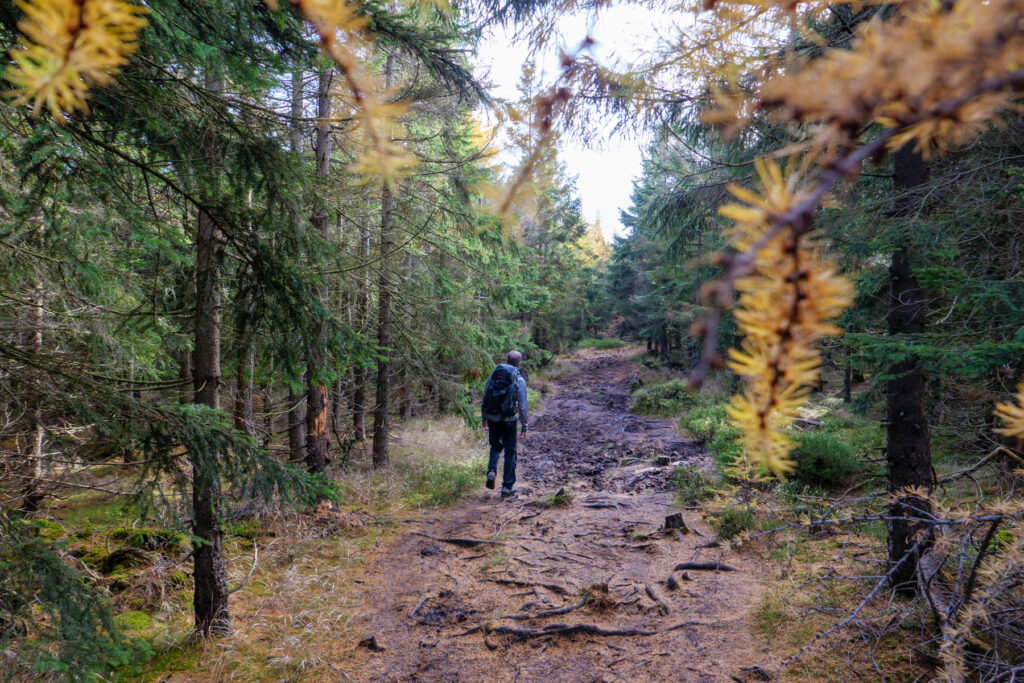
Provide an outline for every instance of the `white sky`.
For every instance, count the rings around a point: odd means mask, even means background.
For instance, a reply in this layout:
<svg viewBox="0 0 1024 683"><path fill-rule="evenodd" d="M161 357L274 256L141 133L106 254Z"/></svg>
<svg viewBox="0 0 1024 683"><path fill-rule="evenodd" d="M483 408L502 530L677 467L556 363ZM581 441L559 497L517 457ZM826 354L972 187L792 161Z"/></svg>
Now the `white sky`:
<svg viewBox="0 0 1024 683"><path fill-rule="evenodd" d="M625 230L619 219L619 211L629 209L633 178L640 176L642 139L632 134L615 134L606 131L590 136L601 142L588 148L566 135L563 140L560 156L571 174L577 176L577 189L581 198L584 216L590 224L599 218L604 239L610 243L613 236L624 234ZM653 40L659 17L640 7L621 5L604 10L596 19L583 16L569 16L561 22L559 39L548 42L548 47L536 56L541 85L546 86L558 75L558 46L577 46L589 34L596 42L591 54L603 64L610 66L618 62L620 56L627 58ZM478 50L477 73L485 76L494 86L491 93L498 98L512 100L517 98L516 86L529 51L529 45L513 43L511 32L498 28L485 37Z"/></svg>

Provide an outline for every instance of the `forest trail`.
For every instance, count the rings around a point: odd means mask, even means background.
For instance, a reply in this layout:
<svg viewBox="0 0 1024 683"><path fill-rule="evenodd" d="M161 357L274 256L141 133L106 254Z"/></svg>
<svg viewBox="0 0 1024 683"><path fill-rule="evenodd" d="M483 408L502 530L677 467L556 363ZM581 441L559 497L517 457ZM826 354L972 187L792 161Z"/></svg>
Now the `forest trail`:
<svg viewBox="0 0 1024 683"><path fill-rule="evenodd" d="M564 372L552 385L519 458L519 495L504 502L482 485L453 509L435 512L404 525L401 533L368 568L361 612L349 626L375 639L332 666L346 680L365 681L501 681L522 683L564 681L711 681L762 680L753 665L768 667L770 658L750 631L751 610L758 603L761 574L757 560L720 547L706 547L715 535L697 511L681 513L692 533L666 535L661 530L666 515L677 510L666 484L676 462L709 467L708 457L697 444L680 439L669 422L635 416L627 412L629 378L634 371L630 349L585 352L562 362ZM673 571L681 562L722 562L737 571ZM572 494L567 506L546 506L542 500L561 487ZM603 629L605 633L571 631L578 625ZM651 464L658 454L668 456L670 465ZM638 631L637 635L609 635L607 631Z"/></svg>

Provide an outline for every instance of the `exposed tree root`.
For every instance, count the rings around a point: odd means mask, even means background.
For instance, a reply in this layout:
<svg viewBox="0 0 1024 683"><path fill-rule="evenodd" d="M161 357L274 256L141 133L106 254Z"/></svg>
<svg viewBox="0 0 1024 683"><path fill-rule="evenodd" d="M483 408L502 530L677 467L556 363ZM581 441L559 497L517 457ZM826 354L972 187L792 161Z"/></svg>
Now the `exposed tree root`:
<svg viewBox="0 0 1024 683"><path fill-rule="evenodd" d="M555 609L543 611L532 614L520 614L506 615L500 618L507 619L526 620L564 614L571 612L584 606L589 600L591 594L589 590L584 593L581 599L576 603Z"/></svg>
<svg viewBox="0 0 1024 683"><path fill-rule="evenodd" d="M673 571L688 570L728 571L738 571L735 567L717 562L684 562L676 565Z"/></svg>
<svg viewBox="0 0 1024 683"><path fill-rule="evenodd" d="M411 532L412 535L416 535L440 542L447 543L463 547L475 547L479 545L492 545L505 546L504 542L490 540L486 540L452 537L437 537L421 532Z"/></svg>
<svg viewBox="0 0 1024 683"><path fill-rule="evenodd" d="M671 611L669 606L659 597L648 583L644 583L645 591L648 596L657 604L662 615L668 615Z"/></svg>
<svg viewBox="0 0 1024 683"><path fill-rule="evenodd" d="M539 586L547 589L560 595L568 595L569 591L565 588L556 584L551 584L515 579L489 578L488 581L504 585L510 585L524 587L530 587Z"/></svg>
<svg viewBox="0 0 1024 683"><path fill-rule="evenodd" d="M689 626L707 626L702 622L691 621L679 623L662 629L653 630L635 629L606 629L590 624L552 624L540 629L527 629L508 626L484 626L486 633L505 635L524 640L541 637L558 636L570 636L578 634L583 634L607 637L629 637L652 636L672 631Z"/></svg>

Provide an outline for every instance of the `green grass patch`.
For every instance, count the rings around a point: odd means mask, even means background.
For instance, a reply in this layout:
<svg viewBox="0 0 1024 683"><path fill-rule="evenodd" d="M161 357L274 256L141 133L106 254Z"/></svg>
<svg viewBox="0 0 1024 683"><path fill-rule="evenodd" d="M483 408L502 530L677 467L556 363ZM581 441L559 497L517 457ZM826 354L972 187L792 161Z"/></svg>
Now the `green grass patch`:
<svg viewBox="0 0 1024 683"><path fill-rule="evenodd" d="M794 439L796 444L791 454L797 466L793 476L805 485L833 487L846 483L863 470L863 463L856 449L832 433L814 431L798 434Z"/></svg>
<svg viewBox="0 0 1024 683"><path fill-rule="evenodd" d="M527 387L527 397L528 409L531 414L533 414L541 410L542 402L542 395L540 391Z"/></svg>
<svg viewBox="0 0 1024 683"><path fill-rule="evenodd" d="M680 418L679 426L690 433L696 439L702 441L712 454L719 469L723 470L738 459L742 455L741 432L729 423L724 401L698 397L699 399L688 412Z"/></svg>
<svg viewBox="0 0 1024 683"><path fill-rule="evenodd" d="M631 411L638 414L666 417L674 416L686 411L692 410L696 406L708 400L692 391L687 380L679 379L674 379L665 382L636 388L633 392L630 407Z"/></svg>
<svg viewBox="0 0 1024 683"><path fill-rule="evenodd" d="M538 502L545 507L567 507L573 502L573 494L563 488L559 489L544 496Z"/></svg>
<svg viewBox="0 0 1024 683"><path fill-rule="evenodd" d="M486 458L477 458L470 461L447 461L435 462L410 470L405 476L404 499L412 505L433 507L454 505L469 489L482 485L486 470Z"/></svg>
<svg viewBox="0 0 1024 683"><path fill-rule="evenodd" d="M675 469L669 480L670 486L675 490L677 501L682 505L694 505L715 496L715 490L703 469L696 467L684 466Z"/></svg>
<svg viewBox="0 0 1024 683"><path fill-rule="evenodd" d="M71 497L68 501L47 510L52 517L69 529L81 530L88 527L95 527L103 529L130 526L139 519L138 507L123 497L100 492L91 491Z"/></svg>
<svg viewBox="0 0 1024 683"><path fill-rule="evenodd" d="M740 506L731 506L723 508L712 520L719 538L726 540L731 539L745 531L755 529L757 522L756 517L750 509Z"/></svg>
<svg viewBox="0 0 1024 683"><path fill-rule="evenodd" d="M612 337L604 338L586 338L577 343L577 348L591 348L601 350L622 348L628 345L624 340Z"/></svg>

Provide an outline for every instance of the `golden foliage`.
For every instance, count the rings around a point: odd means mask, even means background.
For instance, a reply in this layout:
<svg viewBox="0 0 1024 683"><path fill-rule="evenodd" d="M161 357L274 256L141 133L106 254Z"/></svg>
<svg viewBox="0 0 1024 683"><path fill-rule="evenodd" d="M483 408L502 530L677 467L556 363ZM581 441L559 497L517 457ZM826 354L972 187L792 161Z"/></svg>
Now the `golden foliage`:
<svg viewBox="0 0 1024 683"><path fill-rule="evenodd" d="M720 213L736 222L730 232L732 244L740 251L754 253L752 272L736 280L735 287L740 294L735 315L737 326L744 336L741 349L731 349L729 367L747 380L745 393L733 397L728 409L732 423L743 432L745 459L763 471L782 476L795 469L789 454L793 444L782 430L791 424L817 377L821 358L816 344L821 337L841 333L830 321L852 303L852 285L836 274L834 265L825 259L817 242L810 236L776 221L802 199L795 173L787 177L774 161L761 159L755 163L763 191L760 195L733 184L729 191L744 203L722 206Z"/></svg>
<svg viewBox="0 0 1024 683"><path fill-rule="evenodd" d="M120 0L15 0L25 15L17 25L22 36L9 55L14 62L6 71L5 78L17 87L9 93L19 103L33 102L33 115L38 115L45 107L56 120L63 122L66 115L79 111L88 112L87 98L90 87L107 85L136 49L138 34L147 24L145 7Z"/></svg>
<svg viewBox="0 0 1024 683"><path fill-rule="evenodd" d="M315 29L320 39L322 50L337 66L342 77L353 112L353 118L362 133L364 147L352 166L353 171L373 177L379 177L389 182L405 174L416 162L415 157L393 140L404 133L399 116L405 112L405 105L388 100L390 94L382 84L363 69L357 53L369 47L366 31L367 17L359 13L354 5L338 0L289 0L292 4ZM278 9L278 0L264 0L273 11Z"/></svg>
<svg viewBox="0 0 1024 683"><path fill-rule="evenodd" d="M1005 424L1005 427L995 429L996 432L1012 438L1024 439L1024 382L1017 386L1015 398L1016 404L1010 403L996 403L995 415Z"/></svg>
<svg viewBox="0 0 1024 683"><path fill-rule="evenodd" d="M848 48L828 48L820 37L800 27L799 36L824 50L813 59L798 58L783 49L771 56L753 57L742 45L766 45L760 39L786 22L797 30L796 16L818 18L832 3L827 0L799 4L782 0L732 0L706 4L723 29L700 18L683 51L709 73L716 106L704 118L736 130L760 114L804 130L804 141L793 148L824 168L815 186L799 190L792 174L787 179L773 162L759 162L758 174L764 187L762 195L732 187L733 194L746 203L724 206L721 213L737 222L730 237L740 256L730 259L727 279L710 287L719 317L731 300L731 284L740 294L736 320L745 337L741 351L731 351L730 367L747 379L747 391L733 399L729 413L744 435L748 460L779 476L792 470L791 443L782 430L792 422L818 372L817 339L839 332L828 321L850 304L851 288L821 256L821 247L804 235L828 188L845 175L855 175L868 157L915 143L922 153L966 142L987 126L998 123L1002 112L1018 107L1016 88L1024 83L1024 0L957 1L904 0L858 25ZM1007 423L1002 434L1024 437L1024 392L1016 405L999 404L996 414ZM887 129L869 143L861 139L873 123ZM703 326L713 337L717 330L717 316ZM695 378L699 382L707 366L700 366Z"/></svg>
<svg viewBox="0 0 1024 683"><path fill-rule="evenodd" d="M1013 106L1008 88L979 88L984 82L1014 73L1024 61L1024 33L1006 29L1024 23L1024 0L997 0L981 3L967 0L945 3L928 0L903 0L892 18L880 13L857 27L850 49L831 49L819 58L805 62L791 57L780 63L768 63L752 98L744 97L735 89L719 91L718 107L707 119L734 125L765 109L781 121L809 123L817 128L812 144L817 148L834 149L857 139L869 122L901 130L888 141L892 150L914 141L926 155L932 146L961 144L998 118L999 112Z"/></svg>

